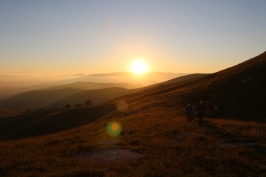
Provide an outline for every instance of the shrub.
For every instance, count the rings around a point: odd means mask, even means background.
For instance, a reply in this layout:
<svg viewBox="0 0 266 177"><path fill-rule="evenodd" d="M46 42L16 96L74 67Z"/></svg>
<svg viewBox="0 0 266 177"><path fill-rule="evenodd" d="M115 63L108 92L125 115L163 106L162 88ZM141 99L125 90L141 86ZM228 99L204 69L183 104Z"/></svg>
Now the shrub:
<svg viewBox="0 0 266 177"><path fill-rule="evenodd" d="M90 106L92 103L92 101L90 100L88 100L84 102L84 106Z"/></svg>

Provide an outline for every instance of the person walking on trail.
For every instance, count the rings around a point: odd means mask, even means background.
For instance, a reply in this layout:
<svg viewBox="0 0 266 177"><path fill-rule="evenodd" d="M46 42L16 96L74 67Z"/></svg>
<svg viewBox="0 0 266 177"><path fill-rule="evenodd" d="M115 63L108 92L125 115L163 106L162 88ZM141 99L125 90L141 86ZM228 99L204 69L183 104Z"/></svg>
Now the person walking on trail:
<svg viewBox="0 0 266 177"><path fill-rule="evenodd" d="M192 107L191 118L191 120L194 120L195 118L195 111L194 106L190 106Z"/></svg>
<svg viewBox="0 0 266 177"><path fill-rule="evenodd" d="M203 103L203 102L202 100L198 106L197 105L196 111L199 118L198 125L201 126L202 126L202 119L205 112L205 107Z"/></svg>
<svg viewBox="0 0 266 177"><path fill-rule="evenodd" d="M189 103L186 108L187 118L188 121L190 122L192 118L192 107Z"/></svg>

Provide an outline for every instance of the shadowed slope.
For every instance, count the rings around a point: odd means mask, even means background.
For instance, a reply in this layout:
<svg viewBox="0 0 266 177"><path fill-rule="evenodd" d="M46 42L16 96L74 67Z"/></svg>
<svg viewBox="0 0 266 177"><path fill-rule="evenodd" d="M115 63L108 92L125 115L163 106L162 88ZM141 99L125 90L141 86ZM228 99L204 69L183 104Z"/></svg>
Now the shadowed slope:
<svg viewBox="0 0 266 177"><path fill-rule="evenodd" d="M0 118L9 117L15 116L18 115L25 113L22 111L13 110L4 108L0 108Z"/></svg>
<svg viewBox="0 0 266 177"><path fill-rule="evenodd" d="M266 94L264 93L266 89L266 51L264 53L258 56L237 65L229 68L210 75L198 80L198 83L193 84L192 87L190 85L191 92L187 93L184 98L188 102L193 102L195 103L200 100L207 100L212 101L220 105L222 110L224 114L233 118L238 118L252 120L261 120L266 118L265 116L266 104L264 103L266 99Z"/></svg>
<svg viewBox="0 0 266 177"><path fill-rule="evenodd" d="M104 104L96 107L89 107L77 108L66 110L47 110L39 111L18 116L10 118L6 118L0 119L0 137L3 139L15 139L49 134L71 129L88 124L97 119L115 110L116 109L115 105L108 104Z"/></svg>
<svg viewBox="0 0 266 177"><path fill-rule="evenodd" d="M189 103L196 105L202 100L205 101L210 101L220 106L220 116L229 116L233 118L237 118L251 120L262 120L266 118L265 116L266 104L264 103L266 99L266 94L264 93L266 89L266 52L258 56L237 65L213 74L210 74L204 77L188 80L173 84L166 84L155 87L142 90L132 95L128 95L118 98L128 103L133 103L143 99L147 99L149 97L162 96L161 101L165 100L166 102L175 99L173 104L184 107Z"/></svg>
<svg viewBox="0 0 266 177"><path fill-rule="evenodd" d="M181 76L164 82L148 86L140 88L134 89L133 89L135 92L135 94L130 94L121 96L114 99L109 102L115 101L127 99L137 97L135 96L139 97L140 95L144 96L147 94L152 93L156 91L159 91L166 88L169 88L176 85L177 84L179 84L190 81L190 80L194 80L205 76L209 74L188 74L190 75Z"/></svg>
<svg viewBox="0 0 266 177"><path fill-rule="evenodd" d="M8 99L1 102L0 103L1 106L6 108L17 109L30 109L28 108L34 109L41 108L55 101L59 100L68 96L76 93L82 91L79 89L64 89L60 90L53 90L35 91L31 91L20 94L12 97Z"/></svg>

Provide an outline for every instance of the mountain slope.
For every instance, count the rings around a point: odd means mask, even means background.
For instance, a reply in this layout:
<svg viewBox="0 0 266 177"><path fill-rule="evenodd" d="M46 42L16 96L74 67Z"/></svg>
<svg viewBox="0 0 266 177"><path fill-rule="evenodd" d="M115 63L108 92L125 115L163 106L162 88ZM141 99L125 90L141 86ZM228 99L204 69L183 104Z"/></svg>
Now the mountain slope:
<svg viewBox="0 0 266 177"><path fill-rule="evenodd" d="M112 87L114 88L109 88L90 90L82 91L78 93L71 95L56 102L47 106L48 107L62 106L66 104L70 104L73 106L77 103L83 104L85 101L90 100L91 100L93 104L97 104L105 102L122 95L134 93L136 91L127 89L116 87Z"/></svg>
<svg viewBox="0 0 266 177"><path fill-rule="evenodd" d="M103 114L100 109L102 105L79 109L73 109L73 114L66 110L62 110L54 117L50 119L50 115L43 120L52 126L53 126L53 122L59 120L63 121L68 115L72 115L73 117L69 124L76 125L75 119L75 115L80 115L79 126L83 125L82 121L87 123L88 116L90 111L101 116L92 117L93 121L101 117L98 121L114 118L126 114L130 114L140 112L149 112L164 108L176 110L176 115L184 115L184 109L187 104L190 103L195 106L202 100L205 102L210 101L219 106L220 112L218 117L228 117L237 119L256 120L260 121L265 119L265 114L266 106L264 103L266 97L264 93L266 89L266 84L265 80L266 72L266 52L260 55L240 64L216 73L202 77L171 84L164 84L135 93L130 90L119 88L109 88L96 90L84 91L78 93L56 103L54 105L63 105L70 102L82 103L84 100L91 99L94 103L94 98L96 98L103 102L109 99L116 98L103 105L111 105L111 108ZM121 113L120 111L116 111L115 107L118 102L123 102L128 108L127 113ZM45 130L41 128L41 124L36 124L34 128L43 130L36 134L45 134ZM69 128L56 128L51 132L56 132L60 130L66 130L74 127L70 126L65 126ZM21 132L18 134L13 134L14 137L24 133ZM86 113L82 113L82 110L90 110ZM114 98L120 95L125 95L120 97ZM24 129L25 133L29 129Z"/></svg>
<svg viewBox="0 0 266 177"><path fill-rule="evenodd" d="M223 177L229 175L234 177L243 176L266 176L266 162L265 158L266 148L266 125L254 122L204 118L202 127L197 126L197 120L188 123L183 109L189 102L195 105L201 100L220 104L223 113L228 114L238 99L242 99L235 109L247 109L250 114L249 120L254 120L260 115L265 116L264 110L263 114L254 111L252 103L259 104L265 111L265 85L266 53L231 68L203 77L172 84L166 84L145 91L132 94L112 102L92 107L76 108L68 110L44 110L28 114L28 118L22 116L0 119L0 136L7 139L19 138L54 133L49 135L12 141L0 141L0 153L1 157L0 172L1 176L29 176L33 174L37 176L69 176L73 177L82 176L211 176ZM116 102L124 102L129 110L123 112L116 110ZM115 130L121 128L121 132L116 136L109 134L109 124ZM248 94L242 94L245 89L249 89ZM68 130L63 132L55 133L62 130ZM260 85L254 88L254 84ZM34 121L38 116L38 120Z"/></svg>
<svg viewBox="0 0 266 177"><path fill-rule="evenodd" d="M115 105L105 104L95 107L87 107L64 110L55 109L43 110L38 111L17 116L9 118L4 118L0 119L0 138L5 139L15 139L36 136L43 135L60 132L60 131L67 130L86 125L99 118L115 110Z"/></svg>
<svg viewBox="0 0 266 177"><path fill-rule="evenodd" d="M172 84L164 84L154 87L142 90L133 95L129 95L123 96L115 100L123 99L123 101L131 104L140 100L144 100L149 98L154 99L158 96L158 102L165 102L165 104L172 104L178 107L184 107L189 103L197 106L202 99L206 104L207 101L219 106L220 117L228 117L236 119L255 120L265 120L265 116L266 104L264 104L264 100L266 100L266 96L264 93L266 89L266 51L260 55L237 65L221 71L206 76Z"/></svg>
<svg viewBox="0 0 266 177"><path fill-rule="evenodd" d="M116 111L116 106L119 101L124 97L129 97L127 96L123 96L116 99L106 104L95 106L79 108L75 108L68 110L40 110L36 112L26 114L12 118L0 120L0 134L3 139L28 137L54 133L61 131L70 129L88 124L95 120L104 116L110 114L120 115L121 113ZM96 100L101 101L105 101L109 100L118 96L127 94L133 97L137 95L136 99L138 99L139 93L145 93L141 92L135 93L136 89L131 90L120 88L104 88L106 89L101 89L82 91L66 98L50 106L51 107L59 106L64 105L68 103L83 103L87 99L91 99L94 104ZM164 85L168 86L173 83L180 82L194 78L203 77L200 73L199 75L194 75L182 76L178 78L162 83L158 85L158 84L144 88L146 93L156 90L160 90ZM129 112L138 109L130 106Z"/></svg>
<svg viewBox="0 0 266 177"><path fill-rule="evenodd" d="M53 90L35 91L31 91L19 94L8 99L0 102L0 106L7 108L14 109L36 109L41 108L56 101L81 91L80 89L63 89L61 90Z"/></svg>
<svg viewBox="0 0 266 177"><path fill-rule="evenodd" d="M15 116L21 114L25 113L22 111L13 110L4 108L0 108L0 118L9 117Z"/></svg>
<svg viewBox="0 0 266 177"><path fill-rule="evenodd" d="M197 100L206 100L213 101L220 105L223 112L224 112L224 116L241 119L254 120L261 120L266 118L265 113L266 106L263 101L266 100L266 96L264 93L266 89L266 51L260 55L237 65L229 68L210 75L198 80L198 83L193 84L191 90L193 92L187 94L185 97L188 102L195 102L197 97Z"/></svg>
<svg viewBox="0 0 266 177"><path fill-rule="evenodd" d="M188 74L190 75L186 75L175 78L167 81L151 85L148 86L135 89L132 90L134 91L133 93L135 92L135 94L131 94L121 96L114 99L109 102L126 99L135 97L136 96L143 95L167 88L171 87L177 84L184 83L182 82L187 82L190 80L192 80L200 78L205 76L209 74Z"/></svg>

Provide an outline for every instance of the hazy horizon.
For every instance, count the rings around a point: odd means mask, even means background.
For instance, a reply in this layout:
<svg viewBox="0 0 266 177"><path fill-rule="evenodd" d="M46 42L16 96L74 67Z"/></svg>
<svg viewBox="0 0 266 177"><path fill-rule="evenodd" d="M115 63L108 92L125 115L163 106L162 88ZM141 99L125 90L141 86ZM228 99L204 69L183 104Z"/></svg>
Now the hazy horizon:
<svg viewBox="0 0 266 177"><path fill-rule="evenodd" d="M148 72L198 73L213 73L240 63L265 51L266 41L266 25L264 21L266 20L265 1L222 1L216 2L208 0L200 1L124 1L117 0L111 1L38 1L29 0L25 1L13 1L1 0L0 5L0 64L0 75L60 76L62 75L108 73L129 71L134 61L141 60L146 63Z"/></svg>
<svg viewBox="0 0 266 177"><path fill-rule="evenodd" d="M101 73L86 75L81 74L73 75L51 76L38 76L22 75L18 76L6 75L0 75L0 88L11 87L30 87L46 85L57 85L73 83L78 82L84 82L105 83L124 83L139 84L143 86L154 84L159 82L163 82L180 76L186 75L192 73L174 73L170 72L166 73L160 72L147 72L140 75L137 75L131 72L115 72L113 73Z"/></svg>

